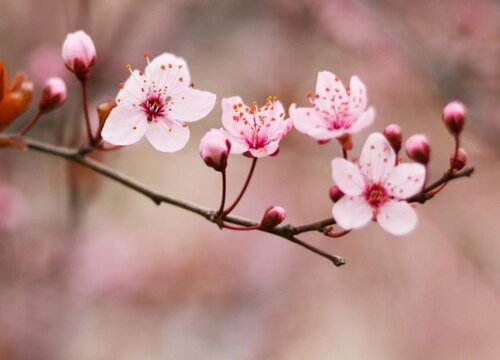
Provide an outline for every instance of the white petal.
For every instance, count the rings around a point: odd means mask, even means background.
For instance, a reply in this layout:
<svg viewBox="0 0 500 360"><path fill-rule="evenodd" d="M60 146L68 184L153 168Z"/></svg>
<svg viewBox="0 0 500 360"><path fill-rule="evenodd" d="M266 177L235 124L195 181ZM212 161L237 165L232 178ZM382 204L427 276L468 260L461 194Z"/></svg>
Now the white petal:
<svg viewBox="0 0 500 360"><path fill-rule="evenodd" d="M351 115L356 116L365 110L367 102L366 91L366 87L357 76L353 76L350 81L350 94L349 107L349 111Z"/></svg>
<svg viewBox="0 0 500 360"><path fill-rule="evenodd" d="M274 141L263 147L258 149L250 149L250 153L255 157L259 158L260 157L265 157L274 154L278 149L279 145L279 141Z"/></svg>
<svg viewBox="0 0 500 360"><path fill-rule="evenodd" d="M388 175L385 184L385 186L391 195L398 199L405 199L420 192L424 183L426 170L425 171L425 166L415 163L406 163L396 166Z"/></svg>
<svg viewBox="0 0 500 360"><path fill-rule="evenodd" d="M209 114L212 110L215 104L216 99L216 95L209 92L202 91L189 88L187 88L173 96L171 100L172 103L168 105L168 109L173 109L168 112L170 117L181 122L191 122L199 120Z"/></svg>
<svg viewBox="0 0 500 360"><path fill-rule="evenodd" d="M368 202L362 196L352 197L345 194L333 207L332 214L338 225L345 229L354 229L359 228L367 224L372 219L373 211Z"/></svg>
<svg viewBox="0 0 500 360"><path fill-rule="evenodd" d="M221 129L221 131L226 138L230 141L231 145L230 153L233 154L241 154L249 150L249 147L247 143L241 138L236 137L230 134L230 133L223 129Z"/></svg>
<svg viewBox="0 0 500 360"><path fill-rule="evenodd" d="M349 133L356 133L362 130L372 124L374 120L375 116L375 110L371 107L365 111L359 115L359 116L348 130Z"/></svg>
<svg viewBox="0 0 500 360"><path fill-rule="evenodd" d="M116 99L117 105L124 104L131 106L135 103L138 107L143 100L144 100L145 96L141 89L143 85L141 84L142 78L141 78L139 70L134 70L124 84L122 89L118 93Z"/></svg>
<svg viewBox="0 0 500 360"><path fill-rule="evenodd" d="M188 127L184 125L181 125L176 122L165 119L157 122L151 122L148 130L146 136L153 147L159 151L164 152L175 152L183 148L189 140L190 134Z"/></svg>
<svg viewBox="0 0 500 360"><path fill-rule="evenodd" d="M315 129L324 127L324 121L318 117L316 111L312 108L297 108L293 103L289 109L289 114L294 126L298 131L303 133L308 134Z"/></svg>
<svg viewBox="0 0 500 360"><path fill-rule="evenodd" d="M332 170L332 177L335 183L345 195L356 196L360 195L364 192L365 185L364 181L356 165L353 164L353 163L341 158L336 158L331 162Z"/></svg>
<svg viewBox="0 0 500 360"><path fill-rule="evenodd" d="M147 116L140 110L123 105L124 106L118 106L112 110L106 122L102 131L102 138L113 145L128 145L137 142L146 132L148 128Z"/></svg>
<svg viewBox="0 0 500 360"><path fill-rule="evenodd" d="M384 136L379 133L372 133L368 138L363 147L359 160L359 164L361 172L366 175L371 182L376 183L384 181L389 173L395 166L395 154L392 148Z"/></svg>
<svg viewBox="0 0 500 360"><path fill-rule="evenodd" d="M248 107L245 105L240 97L234 96L235 97L223 98L221 104L222 110L222 122L225 129L232 135L236 137L243 137L246 130L244 123L244 119L249 122L253 122L253 117L247 113Z"/></svg>
<svg viewBox="0 0 500 360"><path fill-rule="evenodd" d="M406 201L389 201L380 208L377 217L377 221L384 230L394 235L404 235L412 231L417 226L417 216L415 211Z"/></svg>
<svg viewBox="0 0 500 360"><path fill-rule="evenodd" d="M178 91L188 87L191 81L189 70L185 60L170 53L163 53L152 60L145 70L145 74L149 82L155 81L156 89L166 88L168 94L172 95Z"/></svg>
<svg viewBox="0 0 500 360"><path fill-rule="evenodd" d="M339 78L332 73L327 71L323 71L318 73L316 88L316 94L319 97L315 99L315 103L324 111L331 112L331 108L332 104L338 111L341 107L345 107L342 104L348 101L348 97L345 89L342 83Z"/></svg>

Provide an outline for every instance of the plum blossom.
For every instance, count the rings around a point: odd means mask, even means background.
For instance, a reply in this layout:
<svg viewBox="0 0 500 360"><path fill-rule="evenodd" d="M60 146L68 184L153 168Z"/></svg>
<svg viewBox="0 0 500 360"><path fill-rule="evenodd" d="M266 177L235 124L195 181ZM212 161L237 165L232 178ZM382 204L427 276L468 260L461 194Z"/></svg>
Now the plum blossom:
<svg viewBox="0 0 500 360"><path fill-rule="evenodd" d="M351 78L349 87L345 88L339 78L327 71L318 72L316 88L316 94L308 94L312 107L305 107L297 108L295 104L292 104L289 110L290 118L293 122L294 127L299 131L308 135L321 142L325 142L334 138L340 138L346 135L356 133L368 126L373 122L376 113L372 107L366 109L367 103L366 89L364 84L355 75Z"/></svg>
<svg viewBox="0 0 500 360"><path fill-rule="evenodd" d="M193 89L190 85L190 76L186 62L181 58L168 53L163 53L150 62L147 54L145 54L148 64L144 71L134 70L127 66L131 72L131 76L121 87L116 99L117 106L111 112L105 123L102 133L103 139L114 145L129 145L137 142L145 135L153 147L162 152L175 152L183 148L189 140L190 133L186 123L200 120L207 115L213 109L216 99L215 94Z"/></svg>
<svg viewBox="0 0 500 360"><path fill-rule="evenodd" d="M68 34L63 44L62 51L62 56L66 67L76 75L82 81L86 79L90 74L91 68L95 65L96 59L96 51L95 46L91 38L83 31L80 30L75 32Z"/></svg>
<svg viewBox="0 0 500 360"><path fill-rule="evenodd" d="M370 220L374 220L385 230L394 235L405 235L414 229L417 223L416 213L409 203L404 200L421 191L424 183L426 170L423 165L415 163L408 163L396 165L396 154L387 140L382 134L373 133L368 138L362 150L358 163L355 164L342 158L337 158L332 161L332 177L335 183L345 195L339 201L334 204L332 214L338 225L345 229L355 229L366 225Z"/></svg>
<svg viewBox="0 0 500 360"><path fill-rule="evenodd" d="M269 97L264 106L260 107L254 102L250 107L244 104L241 98L236 97L224 98L222 101L222 120L225 130L225 134L231 143L231 154L240 154L244 153L255 158L275 155L279 150L279 141L292 129L292 124L290 120L285 118L285 113L282 104L278 101L276 97Z"/></svg>

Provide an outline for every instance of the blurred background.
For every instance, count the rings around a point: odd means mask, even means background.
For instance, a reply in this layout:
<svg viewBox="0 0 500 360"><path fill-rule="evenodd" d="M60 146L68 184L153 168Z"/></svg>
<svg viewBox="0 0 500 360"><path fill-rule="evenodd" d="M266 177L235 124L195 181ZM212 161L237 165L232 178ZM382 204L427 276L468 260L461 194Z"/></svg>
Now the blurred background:
<svg viewBox="0 0 500 360"><path fill-rule="evenodd" d="M0 54L11 74L24 69L36 85L35 105L10 130L21 127L35 110L43 80L54 75L65 77L69 88L69 101L58 111L42 119L29 136L49 142L72 147L80 143L83 123L78 82L64 67L59 52L66 33L84 28L97 45L97 62L89 85L92 104L117 96L118 84L129 76L124 64L144 67L143 51L156 55L168 51L186 58L196 87L216 93L219 99L238 94L248 102L276 94L287 107L292 103L307 105L306 92L314 90L318 70L330 70L346 81L355 73L367 84L369 103L376 108L377 118L372 128L354 137L356 156L368 132L381 131L392 122L400 124L406 136L422 131L432 142L431 178L438 178L447 167L453 144L439 117L445 103L458 98L471 110L462 143L477 171L472 178L455 181L434 200L418 208L420 224L412 234L398 239L372 224L341 239L329 239L313 232L302 239L348 259L341 269L281 238L257 232L240 233L222 230L191 213L164 205L157 207L149 200L117 184L57 158L33 152L23 153L11 149L0 151L0 359L500 359L500 192L497 182L500 175L500 3L496 0L417 1L375 0L333 1L325 0L171 0L167 1L95 0L0 0ZM289 223L302 224L329 217L332 205L328 197L331 158L340 155L338 144L317 145L311 138L293 131L284 139L279 156L260 161L246 196L235 213L258 220L269 204L285 206ZM145 141L122 150L98 155L100 160L162 192L213 207L219 205L220 175L204 166L196 151L201 137L210 128L220 126L220 102L209 117L191 126L191 140L186 148L172 156L157 152ZM229 198L236 196L251 164L249 159L234 155L229 164Z"/></svg>

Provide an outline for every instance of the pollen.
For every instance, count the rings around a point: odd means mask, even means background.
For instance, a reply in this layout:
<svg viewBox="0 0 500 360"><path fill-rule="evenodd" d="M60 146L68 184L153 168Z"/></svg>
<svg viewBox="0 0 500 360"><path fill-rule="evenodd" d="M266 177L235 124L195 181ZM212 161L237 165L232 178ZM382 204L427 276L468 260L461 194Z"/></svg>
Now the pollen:
<svg viewBox="0 0 500 360"><path fill-rule="evenodd" d="M183 80L183 77L179 77L178 80L179 82L183 82L184 78Z"/></svg>
<svg viewBox="0 0 500 360"><path fill-rule="evenodd" d="M148 59L149 57L149 52L144 52L143 56L144 56L145 59Z"/></svg>
<svg viewBox="0 0 500 360"><path fill-rule="evenodd" d="M123 82L119 84L119 88L122 89L126 86L125 85Z"/></svg>
<svg viewBox="0 0 500 360"><path fill-rule="evenodd" d="M160 69L164 71L166 69L165 65L162 64L160 68L162 68Z"/></svg>

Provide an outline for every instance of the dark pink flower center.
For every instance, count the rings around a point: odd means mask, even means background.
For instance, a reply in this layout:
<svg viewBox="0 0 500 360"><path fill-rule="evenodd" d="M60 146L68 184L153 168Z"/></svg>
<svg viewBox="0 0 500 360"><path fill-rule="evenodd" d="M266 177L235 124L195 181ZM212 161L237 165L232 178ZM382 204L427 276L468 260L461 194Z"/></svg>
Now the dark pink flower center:
<svg viewBox="0 0 500 360"><path fill-rule="evenodd" d="M364 195L369 204L374 208L378 208L388 201L391 197L390 196L382 185L377 183L378 184L372 184L367 187L365 191Z"/></svg>
<svg viewBox="0 0 500 360"><path fill-rule="evenodd" d="M141 104L141 108L146 114L148 121L154 121L157 119L165 116L166 102L164 98L154 93L146 98ZM168 97L167 100L168 102Z"/></svg>

